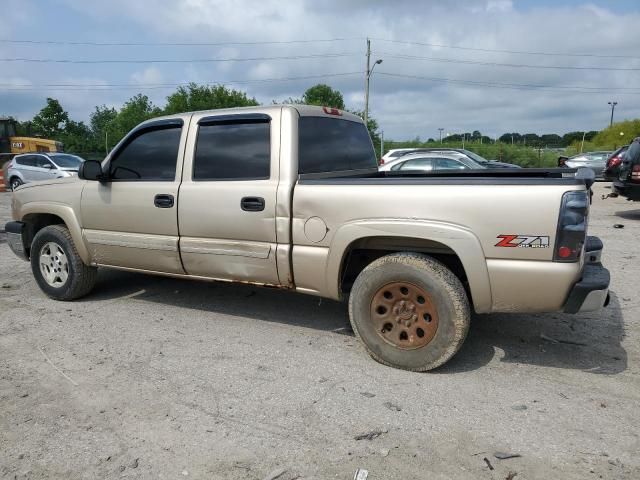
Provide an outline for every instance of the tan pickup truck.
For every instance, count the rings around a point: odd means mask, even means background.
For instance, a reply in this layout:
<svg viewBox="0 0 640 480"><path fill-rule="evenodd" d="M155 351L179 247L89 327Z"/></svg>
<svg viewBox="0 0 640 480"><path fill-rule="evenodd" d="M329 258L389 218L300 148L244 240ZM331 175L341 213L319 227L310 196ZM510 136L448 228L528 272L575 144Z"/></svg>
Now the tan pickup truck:
<svg viewBox="0 0 640 480"><path fill-rule="evenodd" d="M92 291L98 266L179 277L268 285L338 300L348 299L352 327L376 361L417 372L432 369L448 361L462 345L468 330L471 308L479 313L564 311L570 313L600 309L608 300L609 272L600 264L601 241L586 234L592 172L518 169L423 172L379 172L370 137L360 118L336 109L291 105L196 112L155 119L141 124L128 134L102 163L87 160L80 169L79 177L23 185L13 193L13 221L6 225L9 245L17 255L30 260L34 277L45 294L57 300L74 300Z"/></svg>

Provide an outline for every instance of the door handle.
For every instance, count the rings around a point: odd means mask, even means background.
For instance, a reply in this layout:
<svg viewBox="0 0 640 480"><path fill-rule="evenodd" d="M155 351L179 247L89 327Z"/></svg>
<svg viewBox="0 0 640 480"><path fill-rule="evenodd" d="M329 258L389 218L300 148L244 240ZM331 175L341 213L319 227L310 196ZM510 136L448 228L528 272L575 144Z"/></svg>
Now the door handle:
<svg viewBox="0 0 640 480"><path fill-rule="evenodd" d="M159 208L172 208L174 205L174 196L170 194L157 194L154 198L154 205Z"/></svg>
<svg viewBox="0 0 640 480"><path fill-rule="evenodd" d="M248 211L252 212L263 211L265 207L265 202L264 198L260 197L243 197L241 200L241 207L243 211Z"/></svg>

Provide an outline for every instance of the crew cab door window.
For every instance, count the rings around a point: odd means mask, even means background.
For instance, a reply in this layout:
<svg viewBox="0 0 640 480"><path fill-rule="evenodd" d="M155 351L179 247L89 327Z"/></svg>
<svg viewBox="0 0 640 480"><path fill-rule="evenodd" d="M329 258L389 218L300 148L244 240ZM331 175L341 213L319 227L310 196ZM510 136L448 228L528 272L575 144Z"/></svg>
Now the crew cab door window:
<svg viewBox="0 0 640 480"><path fill-rule="evenodd" d="M249 180L268 179L270 175L270 124L268 120L256 121L232 121L200 125L197 137L193 171L193 181L230 180Z"/></svg>
<svg viewBox="0 0 640 480"><path fill-rule="evenodd" d="M138 135L134 134L115 154L110 163L109 170L110 181L175 181L176 167L182 127L172 125L157 127L150 130L142 130Z"/></svg>

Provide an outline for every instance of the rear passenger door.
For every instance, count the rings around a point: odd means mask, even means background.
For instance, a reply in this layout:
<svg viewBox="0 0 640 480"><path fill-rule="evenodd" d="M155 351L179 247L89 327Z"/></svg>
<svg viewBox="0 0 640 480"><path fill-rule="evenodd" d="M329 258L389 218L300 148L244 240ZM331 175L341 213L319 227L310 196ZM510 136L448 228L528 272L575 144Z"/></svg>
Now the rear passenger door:
<svg viewBox="0 0 640 480"><path fill-rule="evenodd" d="M187 274L218 279L273 284L279 284L276 257L277 250L276 227L276 197L279 174L279 116L256 113L212 116L194 114L189 134L185 164L178 205L178 218L180 234L180 254Z"/></svg>
<svg viewBox="0 0 640 480"><path fill-rule="evenodd" d="M29 182L38 180L38 177L36 169L37 157L36 155L24 155L17 158L16 162L18 169L21 173L25 182Z"/></svg>

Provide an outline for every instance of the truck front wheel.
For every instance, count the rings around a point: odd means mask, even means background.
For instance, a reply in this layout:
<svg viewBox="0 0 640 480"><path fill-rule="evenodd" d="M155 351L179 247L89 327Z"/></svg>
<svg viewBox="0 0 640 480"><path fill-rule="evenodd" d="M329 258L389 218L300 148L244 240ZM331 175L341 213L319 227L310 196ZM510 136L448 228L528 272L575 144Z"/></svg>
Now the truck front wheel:
<svg viewBox="0 0 640 480"><path fill-rule="evenodd" d="M97 273L97 268L85 265L78 254L71 236L67 228L62 225L51 225L41 229L34 237L30 251L30 259L33 274L41 290L52 299L67 301L79 298L89 293L95 284Z"/></svg>
<svg viewBox="0 0 640 480"><path fill-rule="evenodd" d="M369 264L358 276L353 286L349 300L349 315L354 332L363 342L368 352L376 361L397 368L414 371L428 371L445 363L459 350L467 334L470 321L470 311L468 299L462 283L445 265L426 255L411 253L398 253L384 256Z"/></svg>

